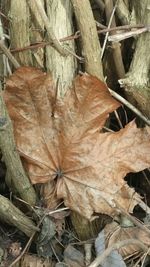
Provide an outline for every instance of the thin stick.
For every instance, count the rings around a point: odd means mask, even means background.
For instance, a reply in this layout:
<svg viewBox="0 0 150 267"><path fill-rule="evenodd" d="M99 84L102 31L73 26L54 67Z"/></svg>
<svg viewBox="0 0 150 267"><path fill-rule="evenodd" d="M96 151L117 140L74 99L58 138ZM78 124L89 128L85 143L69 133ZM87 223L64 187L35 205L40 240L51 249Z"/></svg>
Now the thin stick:
<svg viewBox="0 0 150 267"><path fill-rule="evenodd" d="M88 266L91 267L96 267L100 265L109 255L113 250L117 250L121 248L122 247L130 245L128 244L133 244L138 246L146 253L148 251L148 247L146 246L140 241L136 239L128 239L126 240L120 241L114 244L110 247L107 248L102 254L98 255L96 259Z"/></svg>
<svg viewBox="0 0 150 267"><path fill-rule="evenodd" d="M0 47L3 52L9 59L16 69L20 67L20 64L18 62L14 57L9 50L4 44L3 40L0 40Z"/></svg>
<svg viewBox="0 0 150 267"><path fill-rule="evenodd" d="M15 264L16 266L16 264L23 256L30 246L31 243L36 233L36 231L34 232L33 233L26 244L25 248L23 250L19 256L9 265L9 267L13 267ZM46 216L46 214L44 214L39 222L37 226L39 229L39 227L43 221Z"/></svg>
<svg viewBox="0 0 150 267"><path fill-rule="evenodd" d="M48 18L42 5L41 1L37 0L34 0L34 2L41 18L42 19L47 31L48 39L48 40L55 49L63 56L67 56L69 54L67 50L66 52L66 49L62 47L59 41L56 37L54 33ZM29 6L34 13L35 13L33 9L33 7L31 1L32 0L27 0L27 2ZM35 17L39 14L34 14L35 16Z"/></svg>
<svg viewBox="0 0 150 267"><path fill-rule="evenodd" d="M114 113L118 122L119 125L122 130L123 126L118 114L118 113L115 109Z"/></svg>
<svg viewBox="0 0 150 267"><path fill-rule="evenodd" d="M123 40L127 39L131 37L133 37L137 35L141 34L150 30L150 28L148 27L145 27L137 29L131 31L120 33L114 34L108 37L108 41L113 42L119 42Z"/></svg>
<svg viewBox="0 0 150 267"><path fill-rule="evenodd" d="M129 25L117 26L109 28L107 27L104 29L99 30L97 31L99 35L100 34L114 31L132 30L132 29L141 28L146 28L144 27L149 28L143 24L138 24L136 25Z"/></svg>
<svg viewBox="0 0 150 267"><path fill-rule="evenodd" d="M110 28L105 27L105 29L99 30L96 32L99 34L101 34L118 30L129 30L135 28L142 28L147 27L141 24L136 24L138 25L130 25L118 26ZM36 49L40 47L44 47L48 45L51 45L51 42L38 41L35 43L31 44L31 45L20 48L10 49L11 53L14 53L23 51L31 49ZM59 39L60 42L62 42L74 40L79 38L80 36L80 31L78 31L73 35L67 36ZM83 59L79 57L79 60ZM76 57L78 58L77 54ZM70 50L69 52L71 53Z"/></svg>
<svg viewBox="0 0 150 267"><path fill-rule="evenodd" d="M146 258L148 255L150 251L150 247L148 250L144 255L143 260L142 258L142 263L141 267L144 267L145 266L144 262L145 263Z"/></svg>
<svg viewBox="0 0 150 267"><path fill-rule="evenodd" d="M104 53L107 41L109 33L108 31L106 34L102 48L101 55L101 60L103 57ZM112 20L117 6L118 2L118 0L117 0L113 9L112 12L108 25L108 30L111 26Z"/></svg>
<svg viewBox="0 0 150 267"><path fill-rule="evenodd" d="M104 126L103 125L103 129L109 132L115 132L113 130Z"/></svg>
<svg viewBox="0 0 150 267"><path fill-rule="evenodd" d="M55 213L61 212L67 210L68 210L70 209L66 207L64 208L59 209L49 212L47 212L46 215L51 215Z"/></svg>
<svg viewBox="0 0 150 267"><path fill-rule="evenodd" d="M150 120L146 117L135 107L125 99L121 96L111 89L109 87L109 90L112 96L118 100L125 105L131 110L138 116L148 125L150 126Z"/></svg>
<svg viewBox="0 0 150 267"><path fill-rule="evenodd" d="M122 57L121 46L119 43L113 43L111 44L112 50L112 54L116 70L117 75L119 79L124 77L125 75L125 70ZM113 0L105 0L105 9L107 21L109 22L114 6L113 5ZM116 23L115 16L112 18L111 27L116 27ZM111 32L110 34L112 35L113 33ZM109 36L108 39L109 41Z"/></svg>

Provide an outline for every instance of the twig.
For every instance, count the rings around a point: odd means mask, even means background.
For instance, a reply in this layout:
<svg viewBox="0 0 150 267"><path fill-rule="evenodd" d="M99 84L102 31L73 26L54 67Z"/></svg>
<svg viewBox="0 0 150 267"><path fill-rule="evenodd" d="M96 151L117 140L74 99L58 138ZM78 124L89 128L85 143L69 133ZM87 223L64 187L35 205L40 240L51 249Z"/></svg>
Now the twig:
<svg viewBox="0 0 150 267"><path fill-rule="evenodd" d="M103 129L109 132L113 132L113 133L115 132L111 129L104 126L103 125Z"/></svg>
<svg viewBox="0 0 150 267"><path fill-rule="evenodd" d="M138 116L148 125L150 126L150 120L147 118L135 107L125 99L121 96L111 89L109 87L109 90L112 96L118 100L126 106L131 110Z"/></svg>
<svg viewBox="0 0 150 267"><path fill-rule="evenodd" d="M9 267L13 267L15 264L16 266L16 264L23 256L28 249L36 233L36 231L34 232L33 233L26 244L25 248L23 250L19 256L9 265ZM43 221L46 215L47 214L44 214L39 222L37 226L39 229L39 227Z"/></svg>
<svg viewBox="0 0 150 267"><path fill-rule="evenodd" d="M144 24L139 24L135 25L130 25L118 26L107 29L109 28L105 27L104 29L100 30L97 31L98 34L101 34L114 31L125 30L132 30L130 29L149 27L142 25ZM20 48L10 49L10 52L13 53L25 51L25 50L36 49L40 47L44 47L48 45L51 45L51 42L40 41L35 43L34 43L28 46L27 46ZM62 42L74 40L80 38L80 31L78 31L73 35L67 36L59 39L60 42ZM79 57L79 60L83 59ZM76 57L78 58L77 54Z"/></svg>
<svg viewBox="0 0 150 267"><path fill-rule="evenodd" d="M105 29L102 29L97 31L99 35L100 34L114 31L132 30L132 29L141 28L146 28L144 27L148 28L148 26L146 26L143 24L139 24L135 25L126 25L120 26L110 27L112 28L105 27Z"/></svg>
<svg viewBox="0 0 150 267"><path fill-rule="evenodd" d="M67 210L68 210L70 209L66 207L64 208L59 209L49 212L47 212L46 215L51 215L55 213L61 212Z"/></svg>
<svg viewBox="0 0 150 267"><path fill-rule="evenodd" d="M0 47L3 52L9 59L16 69L20 67L20 65L16 59L14 57L9 50L4 44L3 40L1 38L0 43Z"/></svg>
<svg viewBox="0 0 150 267"><path fill-rule="evenodd" d="M122 130L123 126L118 114L118 113L115 109L114 113L118 122L119 125Z"/></svg>
<svg viewBox="0 0 150 267"><path fill-rule="evenodd" d="M112 54L114 61L115 66L117 75L119 79L125 76L125 70L123 62L122 55L121 46L119 42L115 43L113 43L111 44L112 50ZM113 0L107 0L105 4L105 8L106 12L107 21L109 21L111 17L112 12L114 7L113 6ZM112 27L116 27L116 25L115 16L113 16L111 24ZM110 32L110 36L111 35L114 33ZM117 2L116 5L117 7ZM108 39L109 41L109 36ZM116 34L116 31L115 32Z"/></svg>
<svg viewBox="0 0 150 267"><path fill-rule="evenodd" d="M134 267L139 267L139 263L141 262L145 255L144 253L141 257L140 255L140 257L133 266ZM149 249L148 250L149 252ZM135 258L134 259L135 261Z"/></svg>
<svg viewBox="0 0 150 267"><path fill-rule="evenodd" d="M111 26L112 20L117 6L118 2L118 0L117 0L114 7L112 11L112 13L110 17L110 18L108 25L108 30ZM102 48L101 55L101 60L103 57L104 53L107 41L109 33L108 31L106 34Z"/></svg>
<svg viewBox="0 0 150 267"><path fill-rule="evenodd" d="M150 30L150 27L145 27L138 29L123 33L119 33L112 35L108 37L108 41L114 42L118 42L129 38L137 35L141 34Z"/></svg>
<svg viewBox="0 0 150 267"><path fill-rule="evenodd" d="M144 267L146 265L144 264L147 256L148 254L149 256L150 249L149 247L148 251L144 254L143 260L142 258L142 263L141 267Z"/></svg>
<svg viewBox="0 0 150 267"><path fill-rule="evenodd" d="M23 232L29 237L31 236L33 232L38 231L39 231L38 226L37 228L33 221L29 218L21 211L9 200L5 197L1 195L0 196L0 204L1 202L0 209L0 218L4 219L3 220L3 221L16 227Z"/></svg>
<svg viewBox="0 0 150 267"><path fill-rule="evenodd" d="M5 14L0 11L0 16L4 17L7 21L11 21L10 20Z"/></svg>
<svg viewBox="0 0 150 267"><path fill-rule="evenodd" d="M57 262L61 263L59 262L61 262L56 252L54 247L53 246L51 241L50 245L53 253L57 260Z"/></svg>
<svg viewBox="0 0 150 267"><path fill-rule="evenodd" d="M149 186L150 186L150 182L145 172L146 171L142 171L144 177Z"/></svg>
<svg viewBox="0 0 150 267"><path fill-rule="evenodd" d="M21 253L13 262L9 267L13 267L23 256L28 249L36 233L36 231L34 232L33 233L29 239L25 247ZM39 228L45 217L48 215L54 214L54 213L59 212L70 209L66 207L66 208L59 209L54 211L49 212L45 212L45 213L42 217L38 224L37 223L37 228Z"/></svg>
<svg viewBox="0 0 150 267"><path fill-rule="evenodd" d="M146 253L148 251L148 247L141 242L141 241L134 239L128 239L126 240L120 241L114 244L110 247L107 248L102 254L98 255L96 259L92 262L93 263L88 266L91 267L96 267L100 265L109 255L113 250L117 250L121 248L122 247L127 246L131 244L137 245L138 246Z"/></svg>
<svg viewBox="0 0 150 267"><path fill-rule="evenodd" d="M67 50L66 52L66 49L62 47L59 41L56 37L54 33L48 18L42 5L41 1L37 0L34 0L34 2L41 18L42 19L47 31L48 40L55 49L63 56L67 56L69 54ZM32 5L31 0L27 0L27 2L28 4L31 9L32 10L33 10L33 6ZM35 16L35 17L39 14L34 14Z"/></svg>

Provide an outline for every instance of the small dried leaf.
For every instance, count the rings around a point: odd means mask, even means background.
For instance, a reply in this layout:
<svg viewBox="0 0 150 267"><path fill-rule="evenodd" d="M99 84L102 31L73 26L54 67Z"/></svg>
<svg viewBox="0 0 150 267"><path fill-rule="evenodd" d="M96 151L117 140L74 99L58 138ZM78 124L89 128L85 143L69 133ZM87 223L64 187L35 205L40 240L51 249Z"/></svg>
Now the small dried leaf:
<svg viewBox="0 0 150 267"><path fill-rule="evenodd" d="M64 260L67 265L67 266L74 267L83 267L85 266L84 261L84 257L82 253L73 247L74 246L69 245L69 247L68 245L64 252Z"/></svg>
<svg viewBox="0 0 150 267"><path fill-rule="evenodd" d="M47 260L46 258L46 260L38 257L34 255L25 254L25 255L26 256L22 257L20 266L25 267L53 267L55 266L55 262L50 259Z"/></svg>
<svg viewBox="0 0 150 267"><path fill-rule="evenodd" d="M51 240L54 236L56 232L56 227L54 223L52 221L48 216L46 216L43 221L42 224L42 229L38 237L38 239L36 243L37 248L38 256L45 257L43 258L51 257L53 253L52 254L51 245Z"/></svg>
<svg viewBox="0 0 150 267"><path fill-rule="evenodd" d="M150 237L148 237L147 233L144 231L137 227L120 227L122 226L115 224L117 223L112 223L108 225L107 225L104 230L105 232L105 242L107 247L111 246L117 242L129 239L136 239L140 241L144 244L149 247L150 245ZM140 252L142 251L140 247L136 245L132 244L130 244L130 245L122 247L119 249L119 253L123 256L121 257L128 257L132 256L135 252Z"/></svg>
<svg viewBox="0 0 150 267"><path fill-rule="evenodd" d="M150 166L150 130L148 127L143 129L137 129L134 120L123 129L115 133L102 133L101 131L110 112L114 111L120 105L116 100L112 98L105 84L95 77L86 74L82 76L77 76L74 82L72 89L68 91L63 100L56 100L56 91L51 76L34 68L22 67L17 70L10 78L7 82L5 93L5 98L9 113L12 119L14 127L14 133L18 150L23 160L26 169L33 184L38 183L46 183L42 188L46 205L51 208L55 206L58 199L64 199L65 203L69 208L78 212L90 220L94 212L107 214L112 216L117 213L114 202L116 199L125 210L132 212L133 208L140 200L140 196L131 188L126 183L123 178L128 172L137 172Z"/></svg>
<svg viewBox="0 0 150 267"><path fill-rule="evenodd" d="M112 251L102 264L100 265L103 267L126 267L126 265L122 258L122 256L117 252L119 251L116 250ZM96 253L97 256L102 254L105 251L106 247L106 243L104 230L102 230L99 234L95 241L95 245Z"/></svg>

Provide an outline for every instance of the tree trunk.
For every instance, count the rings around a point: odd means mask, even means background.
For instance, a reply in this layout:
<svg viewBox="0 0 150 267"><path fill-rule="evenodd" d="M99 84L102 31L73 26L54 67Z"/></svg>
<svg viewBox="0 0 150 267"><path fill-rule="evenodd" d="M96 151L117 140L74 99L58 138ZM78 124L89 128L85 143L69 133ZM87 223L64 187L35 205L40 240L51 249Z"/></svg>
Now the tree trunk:
<svg viewBox="0 0 150 267"><path fill-rule="evenodd" d="M58 81L58 87L59 91L58 96L64 96L64 95L66 91L72 84L72 82L75 76L76 68L76 60L72 54L71 56L71 54L66 57L64 57L57 52L53 47L49 46L47 46L46 51L46 65L47 71L51 73L55 82L55 85ZM69 0L46 0L46 4L47 14L56 37L59 39L63 37L69 36L73 34L72 15L72 6ZM66 42L62 44L69 50L75 53L75 48L74 41L66 41Z"/></svg>
<svg viewBox="0 0 150 267"><path fill-rule="evenodd" d="M150 99L150 78L149 74L150 64L150 33L148 32L147 32L140 35L137 40L134 54L133 59L131 63L129 71L127 74L125 79L120 79L120 83L125 89L127 96L130 96L130 100L132 99L133 104L137 106L146 116L150 117L149 101ZM138 0L134 0L133 3L133 8L135 9L136 19L136 23L139 24L141 23L145 25L150 25L150 0L142 1Z"/></svg>
<svg viewBox="0 0 150 267"><path fill-rule="evenodd" d="M30 41L29 26L30 19L29 12L29 8L27 4L26 0L22 0L20 5L20 0L11 0L10 3L10 38L11 48L23 47L26 46L30 45ZM16 54L15 55L15 56L20 65L32 65L32 58L31 51L29 50L27 51L20 52Z"/></svg>

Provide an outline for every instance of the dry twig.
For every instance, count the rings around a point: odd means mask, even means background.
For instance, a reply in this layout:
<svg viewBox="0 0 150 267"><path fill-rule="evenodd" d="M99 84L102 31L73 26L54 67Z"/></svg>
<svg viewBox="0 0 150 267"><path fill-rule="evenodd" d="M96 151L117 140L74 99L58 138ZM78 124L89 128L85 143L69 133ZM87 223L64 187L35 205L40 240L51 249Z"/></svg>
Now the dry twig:
<svg viewBox="0 0 150 267"><path fill-rule="evenodd" d="M2 39L0 41L0 47L3 52L9 59L14 66L15 68L19 68L20 66L20 65L16 59L14 57L9 50L5 45Z"/></svg>
<svg viewBox="0 0 150 267"><path fill-rule="evenodd" d="M106 45L108 38L109 32L106 33L106 34L102 48L101 55L101 60L103 57ZM108 30L111 26L111 25L115 11L116 11L116 7L117 7L118 0L117 0L114 7L111 15L110 18L108 25Z"/></svg>
<svg viewBox="0 0 150 267"><path fill-rule="evenodd" d="M138 116L148 125L150 126L150 120L143 115L138 109L131 104L125 99L121 96L111 89L109 87L109 90L112 96L122 103L126 106L131 110Z"/></svg>

